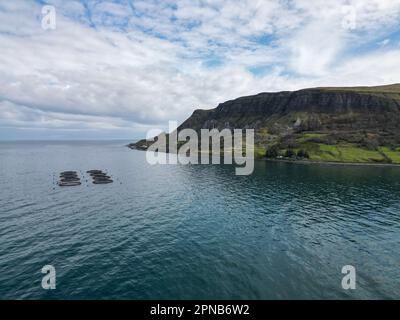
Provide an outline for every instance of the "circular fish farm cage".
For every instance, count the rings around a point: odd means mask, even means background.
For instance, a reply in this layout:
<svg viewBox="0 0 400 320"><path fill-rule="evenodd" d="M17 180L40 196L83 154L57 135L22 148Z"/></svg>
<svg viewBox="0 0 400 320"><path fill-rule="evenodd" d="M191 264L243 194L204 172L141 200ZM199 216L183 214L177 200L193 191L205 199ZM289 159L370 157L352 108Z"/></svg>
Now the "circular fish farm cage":
<svg viewBox="0 0 400 320"><path fill-rule="evenodd" d="M100 174L104 172L101 170L90 170L86 172L89 174Z"/></svg>
<svg viewBox="0 0 400 320"><path fill-rule="evenodd" d="M101 178L106 179L110 179L111 177L107 175L92 175L92 178L95 179L103 179Z"/></svg>
<svg viewBox="0 0 400 320"><path fill-rule="evenodd" d="M75 171L63 171L65 172L61 172L60 175L77 174L77 172Z"/></svg>
<svg viewBox="0 0 400 320"><path fill-rule="evenodd" d="M61 172L59 176L60 179L57 184L61 187L68 187L79 186L81 185L81 181L76 171L63 171L65 172Z"/></svg>
<svg viewBox="0 0 400 320"><path fill-rule="evenodd" d="M90 170L86 172L89 173L93 180L93 184L108 184L113 183L113 181L109 175L101 170Z"/></svg>
<svg viewBox="0 0 400 320"><path fill-rule="evenodd" d="M58 184L60 187L65 187L80 186L81 184L81 182L79 181L62 181L58 182Z"/></svg>
<svg viewBox="0 0 400 320"><path fill-rule="evenodd" d="M61 177L60 182L75 182L80 181L80 178L76 177L77 178L62 178Z"/></svg>
<svg viewBox="0 0 400 320"><path fill-rule="evenodd" d="M59 174L59 181L57 182L58 186L63 187L69 187L78 186L82 185L80 176L79 175L77 171L64 171ZM108 173L101 170L90 170L86 172L91 176L93 184L97 185L101 185L113 183L114 182L111 177L111 176L107 174ZM85 181L88 182L88 180Z"/></svg>
<svg viewBox="0 0 400 320"><path fill-rule="evenodd" d="M78 175L60 175L60 179L70 179L79 178Z"/></svg>
<svg viewBox="0 0 400 320"><path fill-rule="evenodd" d="M93 184L108 184L113 183L113 180L109 179L104 179L106 180L95 180L94 179Z"/></svg>

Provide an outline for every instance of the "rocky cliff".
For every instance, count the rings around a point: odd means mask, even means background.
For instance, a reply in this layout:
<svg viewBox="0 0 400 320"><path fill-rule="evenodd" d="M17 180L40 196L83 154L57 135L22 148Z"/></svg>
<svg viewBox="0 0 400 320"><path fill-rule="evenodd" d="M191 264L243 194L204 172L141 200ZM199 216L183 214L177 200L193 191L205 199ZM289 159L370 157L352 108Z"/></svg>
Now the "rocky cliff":
<svg viewBox="0 0 400 320"><path fill-rule="evenodd" d="M371 129L381 129L396 128L399 123L400 115L400 85L391 85L391 86L355 88L324 88L308 89L292 92L264 93L253 96L240 98L220 104L217 108L210 110L196 110L191 117L181 125L179 129L188 128L198 129L205 128L253 128L257 129L268 128L273 130L284 131L288 128L293 127L309 130L320 130Z"/></svg>
<svg viewBox="0 0 400 320"><path fill-rule="evenodd" d="M372 162L400 162L400 154L397 160L397 149L400 145L400 84L373 87L315 88L291 92L287 91L272 93L262 93L257 95L244 97L225 102L210 110L196 110L178 129L192 128L196 130L217 128L221 130L226 128L235 129L255 128L256 136L256 143L259 156L268 156L268 148L274 148L274 152L270 156L284 157L288 150L292 150L291 155L295 154L301 150L303 155L305 151L307 156L315 160L325 161ZM356 157L353 153L360 153Z"/></svg>

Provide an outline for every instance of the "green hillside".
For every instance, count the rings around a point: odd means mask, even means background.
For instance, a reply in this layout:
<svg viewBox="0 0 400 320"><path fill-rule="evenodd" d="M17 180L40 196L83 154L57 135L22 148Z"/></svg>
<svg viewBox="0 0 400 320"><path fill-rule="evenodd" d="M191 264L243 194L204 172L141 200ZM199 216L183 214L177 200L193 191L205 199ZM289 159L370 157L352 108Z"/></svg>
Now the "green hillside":
<svg viewBox="0 0 400 320"><path fill-rule="evenodd" d="M256 146L255 157L260 158L285 158L318 161L362 163L400 163L400 84L369 87L333 87L305 89L292 92L287 91L271 93L263 93L252 96L243 97L220 104L215 109L205 110L198 109L177 130L189 128L199 131L203 129L238 129L251 128L255 129L255 142ZM139 149L144 146L148 147L149 143L143 140L130 146Z"/></svg>

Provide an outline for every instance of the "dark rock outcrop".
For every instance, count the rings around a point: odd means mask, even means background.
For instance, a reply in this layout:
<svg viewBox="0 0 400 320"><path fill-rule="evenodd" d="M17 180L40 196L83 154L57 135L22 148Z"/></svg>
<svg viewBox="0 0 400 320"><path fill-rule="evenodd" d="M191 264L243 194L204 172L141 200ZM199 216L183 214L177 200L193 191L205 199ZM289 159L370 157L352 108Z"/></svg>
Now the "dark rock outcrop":
<svg viewBox="0 0 400 320"><path fill-rule="evenodd" d="M179 126L178 131L189 127L197 131L201 129L256 129L256 145L263 148L278 143L286 143L296 134L303 132L316 132L325 133L328 143L340 140L363 144L363 139L369 139L373 135L373 143L380 145L400 146L400 84L373 87L314 88L291 92L287 91L272 93L261 93L257 95L244 97L225 102L210 110L197 110L184 122ZM151 144L147 141L143 140L129 146L131 147L144 150Z"/></svg>
<svg viewBox="0 0 400 320"><path fill-rule="evenodd" d="M332 88L308 89L292 92L262 93L254 96L244 97L223 103L213 110L196 110L191 117L182 124L178 129L191 128L197 130L203 128L255 128L272 127L276 124L280 126L305 126L304 129L347 129L351 128L364 129L378 128L383 129L394 128L399 124L400 116L400 85L366 88Z"/></svg>

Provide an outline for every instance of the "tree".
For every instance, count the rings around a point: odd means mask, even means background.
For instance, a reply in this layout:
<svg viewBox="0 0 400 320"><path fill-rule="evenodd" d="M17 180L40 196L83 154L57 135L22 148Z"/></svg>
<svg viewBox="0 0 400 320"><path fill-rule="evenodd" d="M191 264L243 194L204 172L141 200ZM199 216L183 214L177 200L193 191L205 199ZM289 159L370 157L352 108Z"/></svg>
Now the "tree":
<svg viewBox="0 0 400 320"><path fill-rule="evenodd" d="M302 158L307 158L308 160L309 156L309 155L307 151L303 149L300 149L297 154L297 157Z"/></svg>
<svg viewBox="0 0 400 320"><path fill-rule="evenodd" d="M266 157L269 158L277 158L279 155L279 150L277 146L275 145L273 146L268 149L267 149L266 153Z"/></svg>
<svg viewBox="0 0 400 320"><path fill-rule="evenodd" d="M296 154L292 149L287 149L285 155L286 158L291 158L297 155Z"/></svg>

